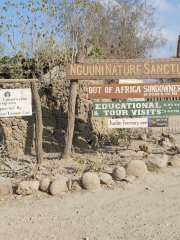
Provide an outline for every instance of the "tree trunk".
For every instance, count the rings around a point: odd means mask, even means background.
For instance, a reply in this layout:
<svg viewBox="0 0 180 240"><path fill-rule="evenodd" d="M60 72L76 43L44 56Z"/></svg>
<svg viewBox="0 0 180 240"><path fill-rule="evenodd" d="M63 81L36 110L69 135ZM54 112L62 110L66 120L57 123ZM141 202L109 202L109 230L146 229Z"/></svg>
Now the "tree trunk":
<svg viewBox="0 0 180 240"><path fill-rule="evenodd" d="M68 117L67 122L68 120L67 130L65 136L65 140L64 147L62 155L63 160L64 159L68 159L70 158L72 143L73 135L74 131L75 119L75 108L76 100L78 85L78 80L71 80L70 90L68 102Z"/></svg>
<svg viewBox="0 0 180 240"><path fill-rule="evenodd" d="M68 121L67 130L66 130L64 146L63 151L61 157L64 159L69 159L70 157L72 144L74 132L75 122L75 114L76 104L76 100L78 85L78 80L71 80L70 90L68 102ZM78 63L81 59L83 59L89 54L93 47L92 43L88 45L86 45L84 50L83 51L79 51L76 56L76 61L74 62Z"/></svg>
<svg viewBox="0 0 180 240"><path fill-rule="evenodd" d="M178 39L177 53L177 58L179 58L180 56L180 35Z"/></svg>
<svg viewBox="0 0 180 240"><path fill-rule="evenodd" d="M31 82L32 94L35 106L35 114L36 118L35 127L35 141L36 157L38 165L43 163L43 159L42 142L42 134L43 130L42 125L43 127L42 120L42 115L41 104L39 96L37 89L36 84L35 82Z"/></svg>

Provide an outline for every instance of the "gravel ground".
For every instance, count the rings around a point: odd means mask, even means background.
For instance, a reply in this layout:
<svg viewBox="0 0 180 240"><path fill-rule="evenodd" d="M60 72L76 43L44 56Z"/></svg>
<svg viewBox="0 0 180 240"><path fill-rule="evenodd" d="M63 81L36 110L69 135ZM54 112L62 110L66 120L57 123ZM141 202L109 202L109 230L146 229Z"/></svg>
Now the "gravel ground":
<svg viewBox="0 0 180 240"><path fill-rule="evenodd" d="M169 165L160 172L149 172L145 175L135 179L132 183L124 181L118 182L110 186L101 185L101 189L98 191L72 190L65 194L54 196L38 191L35 195L23 196L15 194L5 197L0 200L0 240L37 240L41 239L54 240L110 240L114 239L131 240L180 240L180 234L180 168L175 168ZM137 158L135 150L139 150L139 144L144 143L135 141L131 147L133 151L120 149L120 153L114 153L114 149L107 148L107 153L102 154L92 153L87 153L88 157L92 157L95 161L104 160L103 164L107 165L107 169L112 170L116 164L125 164L128 160ZM49 156L47 159L53 163L50 166L42 169L47 174L47 168L53 177L57 174L64 174L68 178L72 176L76 179L79 175L72 175L72 166L75 162L73 159L68 162L64 162ZM162 152L163 148L153 142L146 142L146 144L151 144L151 149L155 152ZM175 141L179 144L180 134ZM83 158L86 159L86 154L83 152ZM130 157L125 155L130 153ZM123 155L120 158L118 154ZM172 152L169 157L173 156Z"/></svg>
<svg viewBox="0 0 180 240"><path fill-rule="evenodd" d="M32 239L82 240L80 239L99 240L121 239L136 240L153 239L157 240L174 239L179 240L180 232L179 224L180 220L180 172L178 168L167 167L163 172L157 173L149 173L141 178L137 178L132 184L124 182L119 185L112 188L102 187L101 190L94 192L84 190L76 192L70 192L64 195L53 197L44 193L40 192L36 195L23 197L13 196L6 199L0 202L1 215L0 222L0 239L12 240L17 239L19 240Z"/></svg>

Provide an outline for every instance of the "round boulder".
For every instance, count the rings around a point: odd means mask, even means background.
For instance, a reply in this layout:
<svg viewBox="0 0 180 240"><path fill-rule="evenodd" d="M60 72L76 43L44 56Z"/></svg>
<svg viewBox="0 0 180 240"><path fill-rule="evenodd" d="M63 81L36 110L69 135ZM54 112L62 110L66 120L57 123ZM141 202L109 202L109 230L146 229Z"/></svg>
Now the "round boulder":
<svg viewBox="0 0 180 240"><path fill-rule="evenodd" d="M116 167L115 167L112 173L114 179L117 180L121 181L121 180L125 179L126 175L126 172L124 167L118 166Z"/></svg>
<svg viewBox="0 0 180 240"><path fill-rule="evenodd" d="M146 163L147 167L149 171L158 171L165 167L166 167L168 159L168 157L165 153L164 155L154 156L152 156L152 159Z"/></svg>
<svg viewBox="0 0 180 240"><path fill-rule="evenodd" d="M50 193L54 196L62 193L63 192L67 192L68 190L68 188L66 182L66 178L64 177L60 177L56 179L51 183L50 188Z"/></svg>
<svg viewBox="0 0 180 240"><path fill-rule="evenodd" d="M87 190L96 190L100 189L100 181L99 177L95 174L90 172L85 172L87 173L83 174L82 181L83 188Z"/></svg>
<svg viewBox="0 0 180 240"><path fill-rule="evenodd" d="M138 160L133 160L131 161L126 165L125 170L126 170L126 174L129 175L137 177L141 176L147 173L147 168L146 164L142 161Z"/></svg>
<svg viewBox="0 0 180 240"><path fill-rule="evenodd" d="M173 156L170 160L171 165L174 167L180 167L180 154L177 154Z"/></svg>
<svg viewBox="0 0 180 240"><path fill-rule="evenodd" d="M103 173L99 176L100 182L100 183L108 185L112 183L113 180L110 174L104 173Z"/></svg>
<svg viewBox="0 0 180 240"><path fill-rule="evenodd" d="M50 184L50 182L49 178L43 178L40 182L39 189L44 192L46 192L47 191Z"/></svg>

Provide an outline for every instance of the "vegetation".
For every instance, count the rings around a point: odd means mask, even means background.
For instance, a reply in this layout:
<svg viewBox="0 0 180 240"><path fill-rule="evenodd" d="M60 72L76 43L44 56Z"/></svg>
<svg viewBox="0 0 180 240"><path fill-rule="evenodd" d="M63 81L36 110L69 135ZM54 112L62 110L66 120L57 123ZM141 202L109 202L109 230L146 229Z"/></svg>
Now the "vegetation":
<svg viewBox="0 0 180 240"><path fill-rule="evenodd" d="M40 0L35 3L33 0L28 0L27 4L21 1L19 5L8 0L1 10L1 17L0 29L7 41L8 45L8 52L3 53L8 57L1 58L0 71L8 73L10 77L14 78L29 77L36 77L40 78L43 74L51 70L54 66L59 65L64 69L67 62L74 62L78 51L84 51L85 47L89 43L94 46L88 57L91 58L142 58L151 56L152 49L164 46L166 42L161 30L156 30L155 8L144 1L140 0L126 0L104 1L98 0L94 1L88 0L59 0L55 1L51 0ZM8 17L7 12L13 12L12 16Z"/></svg>
<svg viewBox="0 0 180 240"><path fill-rule="evenodd" d="M99 172L103 170L104 168L104 167L100 161L99 163L88 158L87 159L79 158L78 158L74 161L79 164L77 166L73 168L73 172L76 173L80 173L89 172L87 171Z"/></svg>
<svg viewBox="0 0 180 240"><path fill-rule="evenodd" d="M2 160L1 162L2 164L0 170L0 176L9 177L14 177L18 175L22 175L22 176L30 174L32 168L29 166L20 166L19 163L19 158L15 159L11 158L7 151L6 147L7 147L5 143L4 138L3 140L0 144L0 155Z"/></svg>

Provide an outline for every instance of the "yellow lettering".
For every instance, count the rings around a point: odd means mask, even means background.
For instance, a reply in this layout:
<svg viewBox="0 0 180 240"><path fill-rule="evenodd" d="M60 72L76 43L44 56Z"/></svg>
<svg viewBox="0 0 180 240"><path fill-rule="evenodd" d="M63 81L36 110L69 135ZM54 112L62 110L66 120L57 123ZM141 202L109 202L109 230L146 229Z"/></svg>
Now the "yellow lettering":
<svg viewBox="0 0 180 240"><path fill-rule="evenodd" d="M175 73L175 64L170 64L170 65L172 68L172 73Z"/></svg>
<svg viewBox="0 0 180 240"><path fill-rule="evenodd" d="M135 74L136 74L135 70L135 66L134 65L130 65L130 74L134 73Z"/></svg>
<svg viewBox="0 0 180 240"><path fill-rule="evenodd" d="M88 65L82 67L83 69L83 75L88 75ZM85 69L85 68L86 68L87 69ZM86 73L85 71L86 70Z"/></svg>
<svg viewBox="0 0 180 240"><path fill-rule="evenodd" d="M140 74L140 69L141 65L137 65L136 68L137 74Z"/></svg>
<svg viewBox="0 0 180 240"><path fill-rule="evenodd" d="M119 68L119 75L123 74L122 73L122 67L124 66L120 65L117 65L117 68Z"/></svg>
<svg viewBox="0 0 180 240"><path fill-rule="evenodd" d="M101 66L95 66L95 75L101 75Z"/></svg>
<svg viewBox="0 0 180 240"><path fill-rule="evenodd" d="M179 64L177 64L177 73L180 74L179 69Z"/></svg>
<svg viewBox="0 0 180 240"><path fill-rule="evenodd" d="M76 75L76 65L72 65L71 63L70 68L70 75Z"/></svg>
<svg viewBox="0 0 180 240"><path fill-rule="evenodd" d="M162 63L161 65L157 64L157 74L159 74L163 72Z"/></svg>
<svg viewBox="0 0 180 240"><path fill-rule="evenodd" d="M146 74L149 74L150 72L149 68L149 64L147 63L145 63L144 66L147 71L143 72Z"/></svg>
<svg viewBox="0 0 180 240"><path fill-rule="evenodd" d="M116 65L114 65L112 73L112 75L117 75L117 70Z"/></svg>
<svg viewBox="0 0 180 240"><path fill-rule="evenodd" d="M79 65L77 67L77 75L82 75L82 67L83 66Z"/></svg>
<svg viewBox="0 0 180 240"><path fill-rule="evenodd" d="M167 69L165 68L169 67L169 64L165 64L164 67L164 73L167 74L170 72L165 70Z"/></svg>
<svg viewBox="0 0 180 240"><path fill-rule="evenodd" d="M109 75L107 74L111 75L111 64L108 65L108 64L105 65L106 69L106 75Z"/></svg>
<svg viewBox="0 0 180 240"><path fill-rule="evenodd" d="M129 74L129 65L124 65L124 74L127 75ZM127 70L126 72L126 68L127 66Z"/></svg>
<svg viewBox="0 0 180 240"><path fill-rule="evenodd" d="M94 71L95 73L94 69L94 65L90 65L92 66L89 66L89 73L90 75L94 75Z"/></svg>
<svg viewBox="0 0 180 240"><path fill-rule="evenodd" d="M156 74L156 70L154 65L153 63L151 70L151 74L154 74L152 73Z"/></svg>

